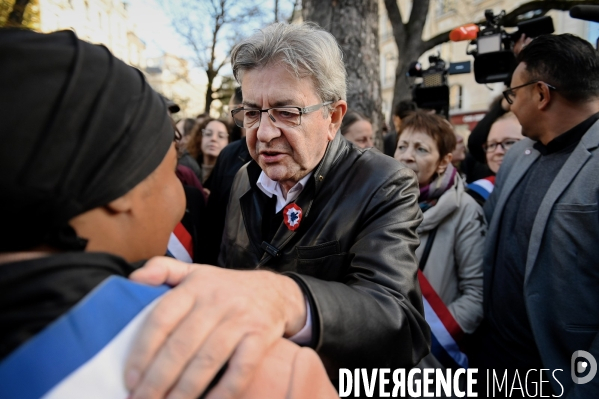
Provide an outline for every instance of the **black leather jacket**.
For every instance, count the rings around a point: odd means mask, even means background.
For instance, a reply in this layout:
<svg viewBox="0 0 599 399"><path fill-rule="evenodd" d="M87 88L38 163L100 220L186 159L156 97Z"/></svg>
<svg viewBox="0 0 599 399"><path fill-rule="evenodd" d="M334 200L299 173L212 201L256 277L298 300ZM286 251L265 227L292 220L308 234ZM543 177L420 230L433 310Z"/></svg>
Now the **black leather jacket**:
<svg viewBox="0 0 599 399"><path fill-rule="evenodd" d="M200 228L202 237L203 246L205 257L200 263L213 264L217 264L225 222L227 207L235 175L244 164L251 160L247 146L245 137L242 138L226 146L219 155L205 187L210 190L205 216Z"/></svg>
<svg viewBox="0 0 599 399"><path fill-rule="evenodd" d="M224 267L239 269L267 268L291 276L301 286L311 306L313 325L313 343L332 379L338 378L338 368L412 367L429 352L430 342L429 328L423 317L423 306L417 276L417 260L414 254L419 242L416 230L423 217L418 204L419 191L414 173L397 161L374 150L361 150L352 145L338 133L329 145L321 163L315 169L312 177L296 201L303 211L300 227L294 232L281 223L268 247L262 240L262 217L268 198L255 186L261 170L254 160L244 166L235 177L219 262Z"/></svg>

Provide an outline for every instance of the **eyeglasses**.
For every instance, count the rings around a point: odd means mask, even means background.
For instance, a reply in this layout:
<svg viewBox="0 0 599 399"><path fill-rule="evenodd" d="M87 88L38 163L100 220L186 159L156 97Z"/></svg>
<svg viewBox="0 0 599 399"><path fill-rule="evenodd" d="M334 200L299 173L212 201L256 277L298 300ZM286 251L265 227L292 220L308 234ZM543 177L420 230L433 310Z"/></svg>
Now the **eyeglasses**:
<svg viewBox="0 0 599 399"><path fill-rule="evenodd" d="M333 103L333 101L328 101L323 103L303 108L290 106L267 108L269 109L255 109L239 108L231 111L232 116L237 126L248 129L258 128L260 124L262 113L267 112L270 119L274 125L279 128L286 128L299 126L301 123L301 115L313 112L325 106Z"/></svg>
<svg viewBox="0 0 599 399"><path fill-rule="evenodd" d="M526 86L538 83L542 83L546 85L549 89L556 90L557 90L557 88L547 83L540 80L533 80L533 81L526 83L522 85L511 88L509 88L502 93L504 97L509 104L513 104L513 100L515 96L515 90Z"/></svg>
<svg viewBox="0 0 599 399"><path fill-rule="evenodd" d="M499 145L504 151L506 151L514 145L520 139L508 139L501 142L495 143L496 142L490 143L486 143L482 145L483 148L485 152L490 153L494 152Z"/></svg>
<svg viewBox="0 0 599 399"><path fill-rule="evenodd" d="M219 139L225 139L229 137L229 134L225 132L218 132L218 133L211 131L213 130L202 129L202 136L204 137L211 138L215 133Z"/></svg>

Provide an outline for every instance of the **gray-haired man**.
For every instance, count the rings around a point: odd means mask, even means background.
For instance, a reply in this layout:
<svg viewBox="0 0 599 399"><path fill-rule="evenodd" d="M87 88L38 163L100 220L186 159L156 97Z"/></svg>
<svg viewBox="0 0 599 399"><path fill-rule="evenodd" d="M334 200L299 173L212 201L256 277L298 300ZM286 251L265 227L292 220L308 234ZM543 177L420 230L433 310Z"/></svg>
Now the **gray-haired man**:
<svg viewBox="0 0 599 399"><path fill-rule="evenodd" d="M240 390L251 367L276 337L285 336L296 342L315 347L332 378L338 377L338 368L411 367L429 352L429 329L424 319L414 251L420 242L415 231L422 218L418 203L418 188L414 173L394 160L375 151L358 149L343 139L338 130L347 108L345 83L346 75L340 49L332 35L311 25L274 24L238 44L232 53L232 66L243 93L243 107L232 112L236 124L245 129L251 160L237 175L232 190L220 259L221 266L231 269L252 269L248 271L200 268L184 279L188 290L178 290L172 306L185 308L175 316L153 315L153 322L164 327L141 338L134 360L137 369L144 369L163 341L178 354L173 361L167 353L152 364L145 376L145 386L169 386L188 364L176 388L179 392L192 385L194 392L205 385L213 374L230 358L228 370L223 379L232 392Z"/></svg>

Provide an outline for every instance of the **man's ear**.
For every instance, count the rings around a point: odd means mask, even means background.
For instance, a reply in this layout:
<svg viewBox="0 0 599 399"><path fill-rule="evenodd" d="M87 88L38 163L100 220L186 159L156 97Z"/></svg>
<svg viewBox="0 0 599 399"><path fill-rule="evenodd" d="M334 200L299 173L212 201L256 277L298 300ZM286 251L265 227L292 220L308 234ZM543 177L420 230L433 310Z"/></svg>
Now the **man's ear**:
<svg viewBox="0 0 599 399"><path fill-rule="evenodd" d="M347 110L347 102L343 100L340 100L334 103L334 108L331 114L331 122L329 128L328 137L329 141L332 141L340 127L344 116Z"/></svg>
<svg viewBox="0 0 599 399"><path fill-rule="evenodd" d="M453 157L452 153L447 153L439 162L439 164L436 171L439 175L443 174L446 170L448 165L451 163Z"/></svg>
<svg viewBox="0 0 599 399"><path fill-rule="evenodd" d="M536 95L539 100L537 106L539 110L545 110L549 105L551 98L551 91L547 85L541 82L539 82L535 85Z"/></svg>

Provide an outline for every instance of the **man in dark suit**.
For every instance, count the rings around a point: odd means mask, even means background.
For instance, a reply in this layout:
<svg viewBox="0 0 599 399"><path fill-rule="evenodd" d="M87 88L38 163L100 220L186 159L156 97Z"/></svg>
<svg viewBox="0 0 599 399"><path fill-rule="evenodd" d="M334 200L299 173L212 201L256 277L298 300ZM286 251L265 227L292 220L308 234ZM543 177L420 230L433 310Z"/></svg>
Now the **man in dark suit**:
<svg viewBox="0 0 599 399"><path fill-rule="evenodd" d="M598 211L599 185L599 154L597 150L599 143L599 64L595 50L589 43L571 34L538 37L519 54L510 87L503 93L520 122L525 139L515 144L506 156L497 177L495 189L484 207L489 226L485 258L484 305L486 324L482 334L482 347L478 367L519 373L524 386L531 389L531 380L526 384L522 373L532 369L538 370L532 382L539 382L539 369L546 369L540 377L545 381L543 394L553 393L568 398L590 398L599 395L599 377L586 384L574 383L571 365L575 365L576 351L584 350L599 360L599 244L599 215ZM512 377L508 377L508 385L512 384Z"/></svg>

